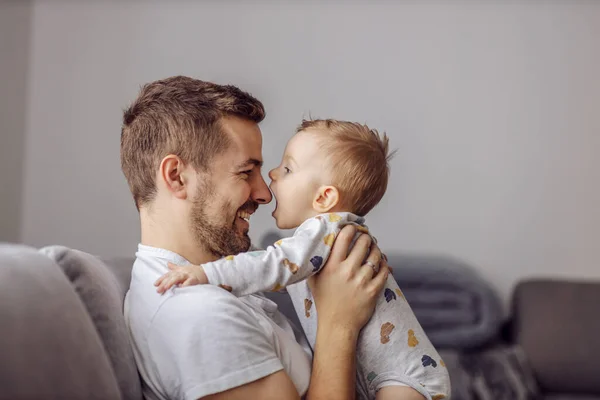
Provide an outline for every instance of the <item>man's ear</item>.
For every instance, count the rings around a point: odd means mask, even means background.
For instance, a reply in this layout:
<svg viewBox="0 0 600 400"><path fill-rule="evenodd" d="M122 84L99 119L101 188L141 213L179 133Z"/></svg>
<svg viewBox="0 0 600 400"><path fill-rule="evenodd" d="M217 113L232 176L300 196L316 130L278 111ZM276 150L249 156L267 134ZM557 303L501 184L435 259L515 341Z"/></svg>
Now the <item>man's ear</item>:
<svg viewBox="0 0 600 400"><path fill-rule="evenodd" d="M169 154L161 162L159 172L159 176L167 190L174 196L179 199L186 199L188 194L189 184L190 181L189 172L183 162L177 155Z"/></svg>
<svg viewBox="0 0 600 400"><path fill-rule="evenodd" d="M340 200L340 196L339 192L337 188L333 186L322 186L318 189L313 201L313 209L320 213L326 213L333 209L338 204Z"/></svg>

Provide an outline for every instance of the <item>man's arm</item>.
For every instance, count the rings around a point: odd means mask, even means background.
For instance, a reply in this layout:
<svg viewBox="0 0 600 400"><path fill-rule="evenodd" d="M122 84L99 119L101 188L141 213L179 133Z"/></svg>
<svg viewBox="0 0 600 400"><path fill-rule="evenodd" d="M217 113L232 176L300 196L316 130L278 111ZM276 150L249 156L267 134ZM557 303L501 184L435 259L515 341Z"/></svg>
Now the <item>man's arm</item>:
<svg viewBox="0 0 600 400"><path fill-rule="evenodd" d="M355 398L356 348L359 331L372 315L377 299L383 289L388 273L386 263L376 274L369 264L362 265L366 255L371 265L379 266L381 254L376 245L369 251L372 239L367 235L360 235L349 255L348 249L356 231L354 227L346 226L340 233L333 247L329 262L320 274L309 279L309 284L317 306L318 322L313 371L307 398L311 400L351 400Z"/></svg>
<svg viewBox="0 0 600 400"><path fill-rule="evenodd" d="M356 370L355 359L355 354L357 334L349 331L345 332L341 330L337 332L324 332L318 337L309 390L307 396L308 400L331 399L350 399L354 397L355 387L354 383ZM219 393L202 398L201 400L243 400L252 399L275 400L299 400L300 398L291 380L284 371L279 371L262 379ZM408 396L405 392L397 393L393 390L390 397L379 397L379 393L376 400L423 400L422 396L417 393L418 397Z"/></svg>
<svg viewBox="0 0 600 400"><path fill-rule="evenodd" d="M313 369L307 399L311 400L332 399L353 399L355 395L355 378L356 370L355 357L358 332L350 330L344 330L330 331L318 329L313 364Z"/></svg>

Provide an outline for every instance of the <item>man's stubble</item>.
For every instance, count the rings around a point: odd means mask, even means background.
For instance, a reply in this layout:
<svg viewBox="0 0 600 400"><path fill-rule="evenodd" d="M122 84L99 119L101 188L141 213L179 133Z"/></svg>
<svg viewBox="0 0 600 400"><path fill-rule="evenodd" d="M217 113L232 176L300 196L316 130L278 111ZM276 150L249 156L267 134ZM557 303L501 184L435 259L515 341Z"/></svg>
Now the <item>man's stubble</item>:
<svg viewBox="0 0 600 400"><path fill-rule="evenodd" d="M191 229L198 244L219 258L228 255L234 255L248 250L251 243L248 232L240 233L236 227L237 213L239 209L244 210L249 209L253 211L257 208L258 204L250 200L238 209L234 208L229 200L225 200L217 212L219 215L209 215L207 206L213 202L217 201L216 194L212 182L204 182L198 186L198 191L193 203L191 215Z"/></svg>

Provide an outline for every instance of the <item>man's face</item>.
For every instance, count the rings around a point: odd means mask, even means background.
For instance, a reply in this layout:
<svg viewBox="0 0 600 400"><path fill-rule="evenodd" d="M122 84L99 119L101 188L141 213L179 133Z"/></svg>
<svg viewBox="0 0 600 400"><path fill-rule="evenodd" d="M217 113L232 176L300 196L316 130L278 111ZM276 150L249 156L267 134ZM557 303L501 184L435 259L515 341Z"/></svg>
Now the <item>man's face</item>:
<svg viewBox="0 0 600 400"><path fill-rule="evenodd" d="M234 117L226 117L221 120L223 129L231 141L229 148L223 153L214 158L207 173L198 173L198 188L194 196L190 219L192 232L201 245L217 256L234 255L249 249L250 239L248 235L250 215L255 212L259 204L268 204L271 200L272 196L261 174L262 158L262 136L258 125L254 122Z"/></svg>

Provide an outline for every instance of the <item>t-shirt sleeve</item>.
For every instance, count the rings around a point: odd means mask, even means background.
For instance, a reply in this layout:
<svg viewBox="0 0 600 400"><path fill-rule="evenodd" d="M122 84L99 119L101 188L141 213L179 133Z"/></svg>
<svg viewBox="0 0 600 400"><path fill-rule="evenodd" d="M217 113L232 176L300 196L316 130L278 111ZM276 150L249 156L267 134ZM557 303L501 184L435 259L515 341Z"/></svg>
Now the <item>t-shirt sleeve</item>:
<svg viewBox="0 0 600 400"><path fill-rule="evenodd" d="M252 310L234 296L214 286L205 285L201 287L182 288L165 301L153 319L148 336L148 347L166 398L195 400L208 395L221 392L252 382L281 370L283 366L275 351L275 347L268 326L262 326Z"/></svg>

